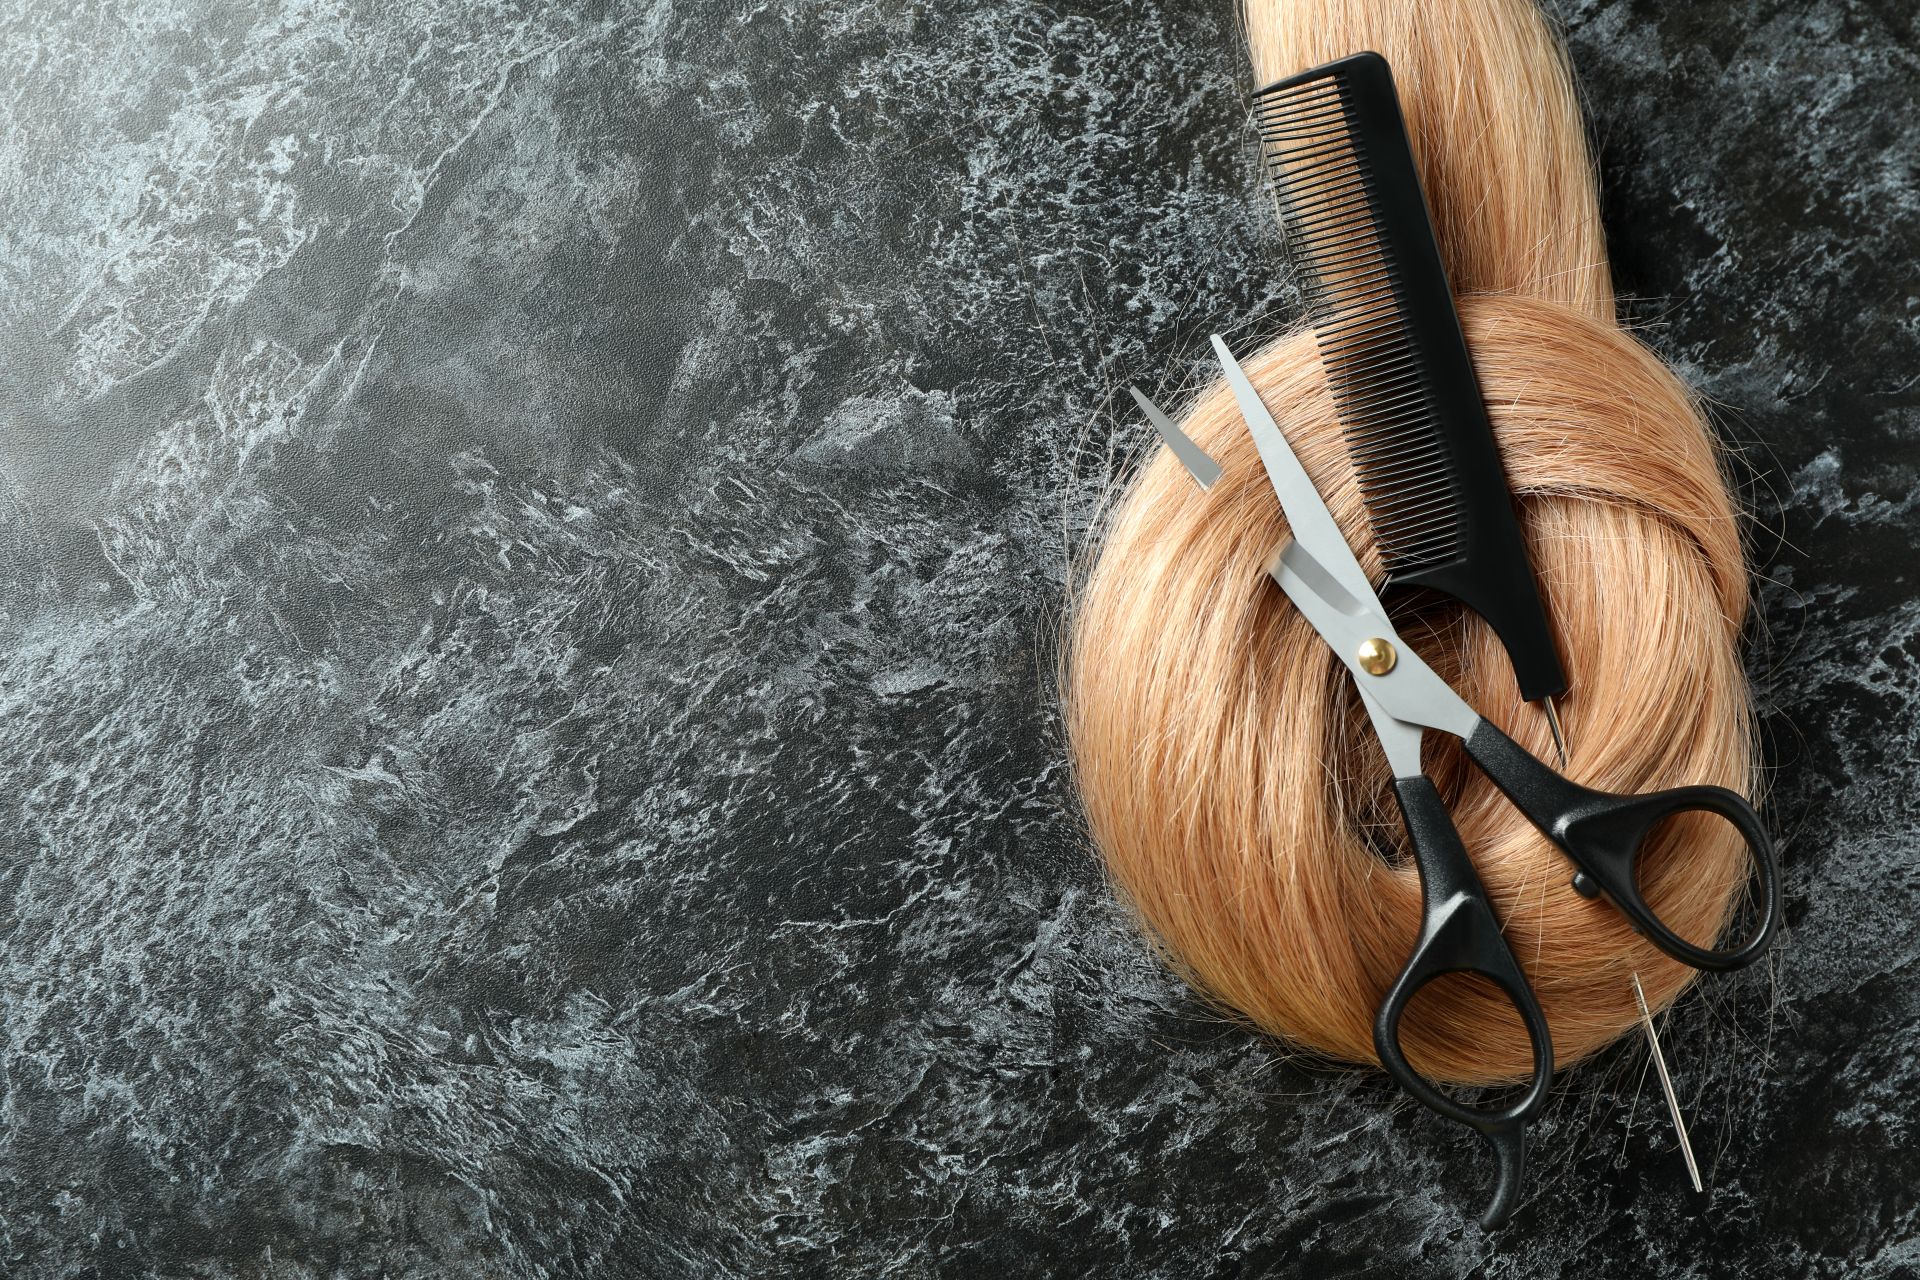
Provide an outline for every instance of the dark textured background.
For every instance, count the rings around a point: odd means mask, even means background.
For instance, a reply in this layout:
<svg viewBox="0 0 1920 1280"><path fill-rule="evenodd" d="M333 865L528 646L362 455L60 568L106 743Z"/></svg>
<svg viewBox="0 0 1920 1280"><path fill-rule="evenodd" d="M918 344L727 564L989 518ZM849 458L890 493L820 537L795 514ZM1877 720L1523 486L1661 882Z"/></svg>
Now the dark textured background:
<svg viewBox="0 0 1920 1280"><path fill-rule="evenodd" d="M1920 20L1908 0L1561 0L1601 147L1618 272L1650 339L1713 399L1752 472L1762 623L1752 663L1772 752L1793 925L1770 970L1714 983L1675 1012L1671 1043L1712 1188L1691 1196L1635 1043L1564 1079L1540 1137L1530 1206L1494 1241L1466 1222L1488 1167L1469 1137L1411 1110L1377 1080L1310 1069L1204 1012L1160 969L1112 901L1073 817L1046 675L1068 553L1102 484L1146 443L1119 385L1191 378L1211 327L1275 328L1293 313L1242 130L1249 85L1227 1L640 0L614 7L318 0L259 5L12 0L0 24L0 1272L9 1276L1379 1275L1919 1276L1920 622L1914 545L1920 529Z"/></svg>

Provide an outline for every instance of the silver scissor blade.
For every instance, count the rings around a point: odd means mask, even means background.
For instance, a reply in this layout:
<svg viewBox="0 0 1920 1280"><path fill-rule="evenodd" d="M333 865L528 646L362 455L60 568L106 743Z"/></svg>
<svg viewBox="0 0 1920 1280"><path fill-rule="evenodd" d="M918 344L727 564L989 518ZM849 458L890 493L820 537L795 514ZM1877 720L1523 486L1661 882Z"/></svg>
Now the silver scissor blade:
<svg viewBox="0 0 1920 1280"><path fill-rule="evenodd" d="M1358 684L1362 702L1396 779L1410 778L1422 774L1421 750L1425 731L1420 727L1395 718L1373 697L1365 684Z"/></svg>
<svg viewBox="0 0 1920 1280"><path fill-rule="evenodd" d="M1314 484L1288 443L1259 395L1220 335L1216 334L1210 339L1293 533L1294 541L1357 601L1370 604L1384 615L1370 582Z"/></svg>
<svg viewBox="0 0 1920 1280"><path fill-rule="evenodd" d="M1369 701L1394 720L1467 738L1472 734L1481 717L1443 681L1394 630L1375 597L1355 601L1295 537L1269 565L1270 575L1348 670ZM1392 666L1380 674L1361 665L1361 648L1369 642L1385 642L1393 652ZM1384 731L1381 736L1392 760L1396 748ZM1395 759L1396 776L1411 776L1397 773L1402 763Z"/></svg>
<svg viewBox="0 0 1920 1280"><path fill-rule="evenodd" d="M1203 490L1210 489L1222 476L1222 466L1187 435L1137 387L1129 387L1130 393L1162 439Z"/></svg>

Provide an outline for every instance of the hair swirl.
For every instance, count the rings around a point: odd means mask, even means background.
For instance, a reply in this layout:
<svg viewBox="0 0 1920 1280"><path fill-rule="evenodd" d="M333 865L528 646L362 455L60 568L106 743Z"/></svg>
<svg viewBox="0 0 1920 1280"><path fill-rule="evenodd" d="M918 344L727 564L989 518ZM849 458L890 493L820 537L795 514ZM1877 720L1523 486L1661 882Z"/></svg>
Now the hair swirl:
<svg viewBox="0 0 1920 1280"><path fill-rule="evenodd" d="M1749 591L1738 518L1695 398L1655 355L1616 324L1592 167L1565 56L1529 0L1450 0L1419 6L1367 0L1250 0L1245 20L1261 83L1370 47L1390 60L1470 347L1573 687L1562 705L1575 781L1620 793L1701 782L1744 789L1752 782L1753 728L1738 647ZM1174 966L1206 995L1292 1043L1342 1060L1373 1063L1372 1015L1410 950L1421 916L1420 893L1384 762L1345 672L1264 574L1287 529L1227 388L1216 382L1186 411L1184 428L1225 466L1222 481L1202 494L1163 449L1137 472L1117 502L1073 604L1063 678L1068 731L1083 805L1113 878ZM1651 1001L1668 1003L1694 975L1641 940L1619 913L1570 889L1570 866L1441 735L1430 735L1427 762L1548 1017L1560 1063L1579 1060L1634 1025L1629 973L1640 973ZM1311 331L1294 331L1243 362L1377 582L1380 568ZM1493 988L1462 978L1423 991L1402 1027L1412 1062L1435 1079L1482 1084L1526 1076L1530 1050L1520 1021ZM1744 887L1748 863L1738 836L1712 819L1681 819L1662 829L1647 850L1641 887L1654 910L1689 937L1716 933ZM1521 703L1499 642L1475 615L1431 602L1397 616L1404 636L1479 710L1544 759L1552 749L1541 716Z"/></svg>

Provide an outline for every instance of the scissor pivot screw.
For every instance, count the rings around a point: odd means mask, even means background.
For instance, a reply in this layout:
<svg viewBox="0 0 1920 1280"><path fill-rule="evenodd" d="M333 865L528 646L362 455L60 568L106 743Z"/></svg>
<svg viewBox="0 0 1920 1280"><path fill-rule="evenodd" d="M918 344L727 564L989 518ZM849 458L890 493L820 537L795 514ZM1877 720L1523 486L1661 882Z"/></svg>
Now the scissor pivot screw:
<svg viewBox="0 0 1920 1280"><path fill-rule="evenodd" d="M1357 651L1356 660L1362 670L1372 676L1384 676L1393 670L1397 662L1397 653L1392 644L1383 638L1374 637L1363 641Z"/></svg>

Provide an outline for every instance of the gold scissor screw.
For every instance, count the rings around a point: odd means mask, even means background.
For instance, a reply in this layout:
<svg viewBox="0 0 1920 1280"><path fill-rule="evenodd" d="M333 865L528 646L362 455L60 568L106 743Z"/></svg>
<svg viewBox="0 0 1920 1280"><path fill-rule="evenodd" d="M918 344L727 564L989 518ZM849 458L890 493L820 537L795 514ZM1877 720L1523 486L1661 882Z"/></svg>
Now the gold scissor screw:
<svg viewBox="0 0 1920 1280"><path fill-rule="evenodd" d="M1392 644L1384 639L1376 637L1367 639L1360 645L1356 656L1358 664L1363 671L1374 676L1382 676L1392 671L1397 663L1397 654Z"/></svg>

